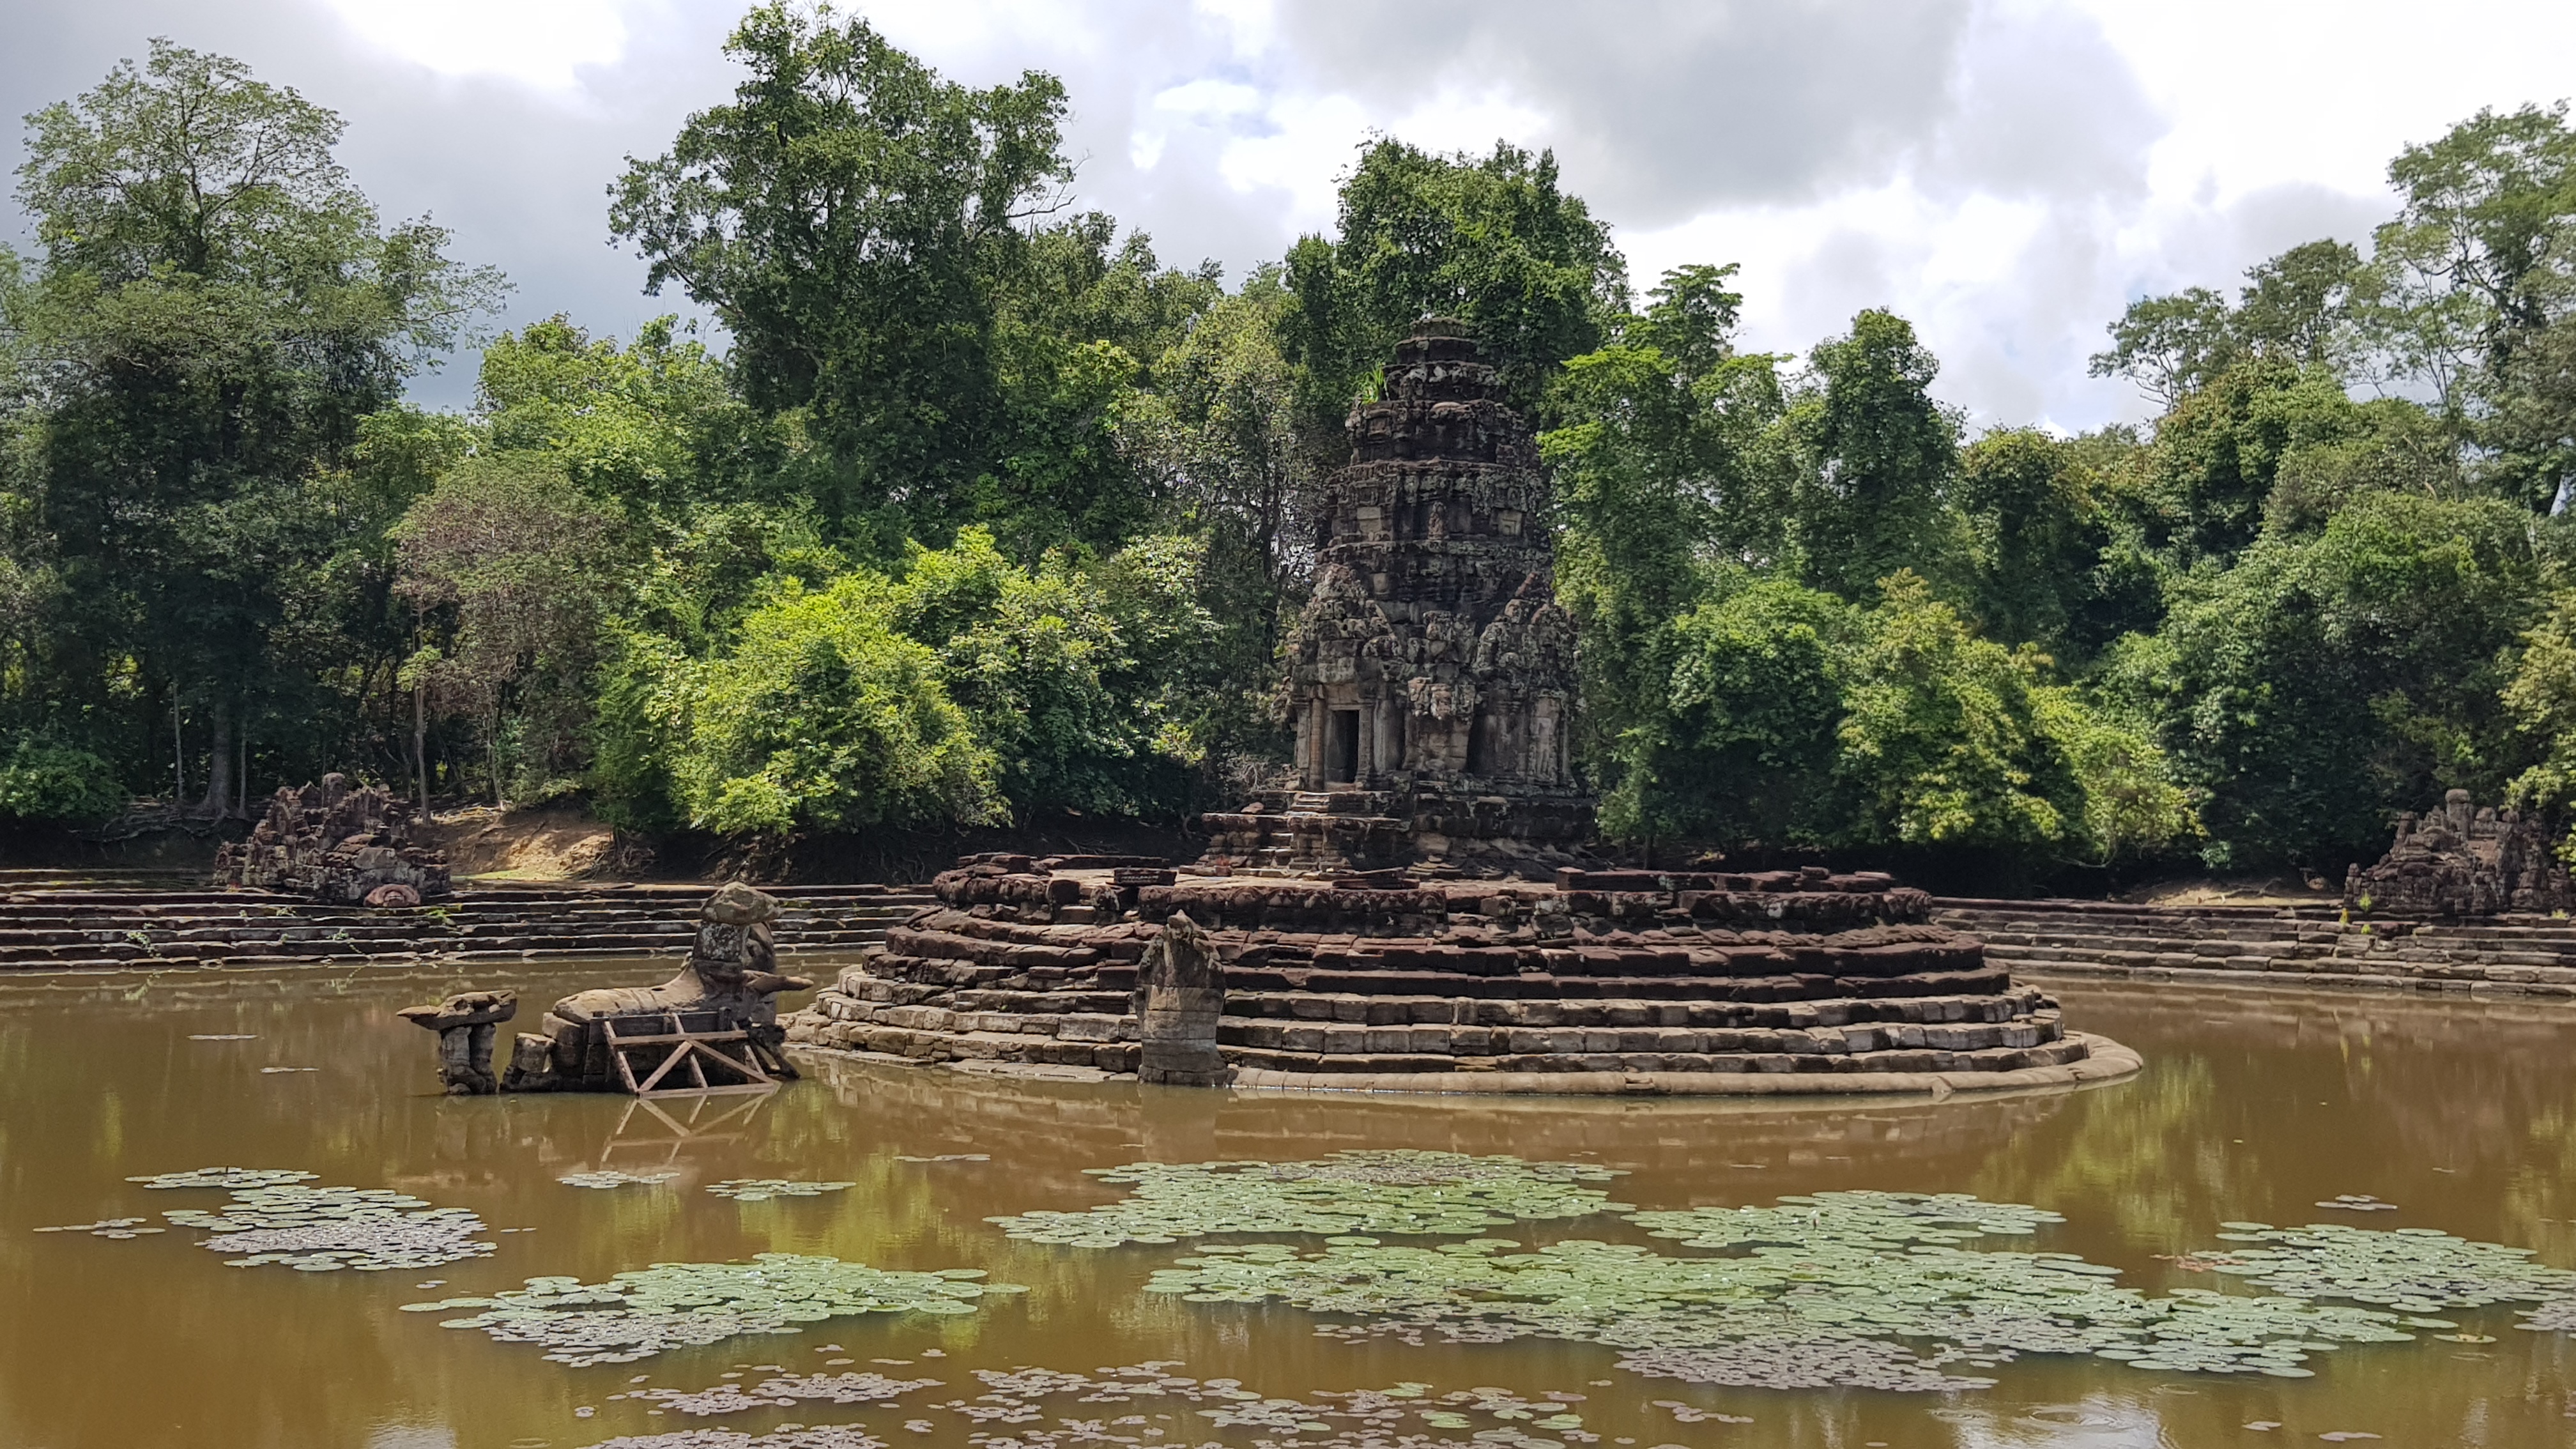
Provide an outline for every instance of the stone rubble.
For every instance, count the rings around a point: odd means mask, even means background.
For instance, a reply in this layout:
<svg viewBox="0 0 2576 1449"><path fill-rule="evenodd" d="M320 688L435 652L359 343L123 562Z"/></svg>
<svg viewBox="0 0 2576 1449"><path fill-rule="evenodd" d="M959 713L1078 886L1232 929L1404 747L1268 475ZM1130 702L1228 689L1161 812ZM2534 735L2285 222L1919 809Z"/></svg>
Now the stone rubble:
<svg viewBox="0 0 2576 1449"><path fill-rule="evenodd" d="M2509 810L2473 806L2467 790L2449 790L2441 808L2419 819L2412 811L2400 815L2392 847L2380 862L2366 869L2356 863L2347 870L2343 908L2379 916L2459 917L2562 912L2576 906L2576 887L2538 819Z"/></svg>
<svg viewBox="0 0 2576 1449"><path fill-rule="evenodd" d="M226 843L218 852L213 883L219 886L275 890L329 903L410 906L447 895L452 887L444 854L410 843L411 806L378 786L351 789L344 775L334 773L300 789L281 787L272 798L265 814L246 841Z"/></svg>

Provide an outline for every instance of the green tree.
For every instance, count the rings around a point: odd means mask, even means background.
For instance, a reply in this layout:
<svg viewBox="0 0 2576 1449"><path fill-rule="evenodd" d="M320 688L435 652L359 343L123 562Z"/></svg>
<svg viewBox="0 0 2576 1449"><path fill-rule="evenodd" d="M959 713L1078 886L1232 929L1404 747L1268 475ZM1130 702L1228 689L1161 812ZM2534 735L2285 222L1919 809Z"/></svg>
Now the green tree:
<svg viewBox="0 0 2576 1449"><path fill-rule="evenodd" d="M1547 408L1562 424L1541 437L1543 455L1553 471L1559 522L1557 591L1580 625L1588 729L1606 743L1661 718L1676 659L1671 623L1699 600L1712 566L1769 563L1782 552L1786 469L1777 426L1784 406L1774 357L1738 355L1732 342L1741 296L1729 289L1734 267L1692 266L1667 273L1643 314L1621 320L1611 346L1568 360L1551 393ZM1613 761L1633 754L1626 746L1607 745Z"/></svg>
<svg viewBox="0 0 2576 1449"><path fill-rule="evenodd" d="M1732 570L1715 576L1712 595L1674 623L1666 708L1619 739L1625 769L1605 804L1605 822L1616 834L1918 852L1931 849L2043 867L2149 857L2198 829L2188 798L2165 755L2140 727L2054 676L2045 655L1988 642L1913 574L1892 575L1877 606L1864 608L1780 577Z"/></svg>
<svg viewBox="0 0 2576 1449"><path fill-rule="evenodd" d="M666 743L668 776L681 817L695 827L736 835L779 835L796 830L989 823L1003 817L991 751L976 740L967 715L944 691L936 651L896 631L888 586L882 577L858 571L815 591L788 580L744 618L730 648L701 662L665 653L657 672L630 661L627 673L646 678L635 699Z"/></svg>
<svg viewBox="0 0 2576 1449"><path fill-rule="evenodd" d="M1561 361L1598 348L1628 304L1625 262L1583 202L1561 190L1555 158L1498 143L1491 156L1440 155L1383 137L1367 145L1339 191L1338 239L1307 236L1289 250L1286 279L1293 302L1280 327L1288 357L1297 368L1302 423L1329 448L1353 399L1373 391L1379 370L1414 322L1426 315L1454 316L1470 324L1499 371L1512 403L1533 412Z"/></svg>
<svg viewBox="0 0 2576 1449"><path fill-rule="evenodd" d="M125 807L130 798L109 763L94 753L54 741L31 736L21 738L0 766L0 817L24 823L90 825L110 819Z"/></svg>
<svg viewBox="0 0 2576 1449"><path fill-rule="evenodd" d="M492 340L482 351L475 412L491 450L545 455L575 486L636 516L676 516L693 504L760 495L778 474L794 475L793 441L738 401L722 365L700 342L681 339L670 316L653 320L623 349L613 338L595 339L561 314Z"/></svg>
<svg viewBox="0 0 2576 1449"><path fill-rule="evenodd" d="M2381 281L2350 244L2324 239L2298 245L2252 268L2234 306L2214 290L2198 288L2135 300L2109 328L2113 346L2088 360L2091 376L2125 376L2168 411L2233 367L2254 357L2299 367L2327 366L2344 375L2361 367L2366 319L2374 315Z"/></svg>
<svg viewBox="0 0 2576 1449"><path fill-rule="evenodd" d="M1030 571L1011 565L984 531L968 528L947 551L915 547L889 597L894 628L939 652L942 683L973 721L978 739L995 754L1007 803L1022 813L1063 809L1132 815L1176 803L1186 788L1173 769L1197 762L1191 719L1172 710L1172 691L1156 686L1185 672L1214 632L1213 621L1194 601L1196 548L1140 542L1098 571L1079 570L1060 552Z"/></svg>
<svg viewBox="0 0 2576 1449"><path fill-rule="evenodd" d="M1940 506L1955 465L1959 428L1957 415L1929 395L1939 364L1905 320L1880 310L1865 310L1856 316L1850 334L1820 343L1810 355L1811 375L1792 397L1785 422L1801 456L1792 497L1793 540L1806 580L1850 600L1874 598L1879 580L1905 567L1932 568L1949 541L1942 536Z"/></svg>
<svg viewBox="0 0 2576 1449"><path fill-rule="evenodd" d="M618 590L616 517L571 485L560 468L524 455L503 455L461 463L409 509L395 531L399 552L398 596L421 610L440 610L451 625L446 649L426 649L411 668L414 681L475 720L485 743L489 787L497 804L505 803L512 773L504 755L515 753L520 794L574 781L585 762L578 751L587 738L591 675L604 646L602 629Z"/></svg>
<svg viewBox="0 0 2576 1449"><path fill-rule="evenodd" d="M944 79L860 20L773 4L752 10L730 36L725 51L750 71L730 103L691 115L666 156L632 163L614 190L611 226L650 260L649 289L675 282L718 315L734 340L729 363L750 405L768 415L799 415L834 463L813 494L822 516L874 554L899 557L903 540L981 521L1033 554L1065 536L1106 546L1143 520L1132 474L1115 444L1118 413L1138 379L1138 358L1168 343L1183 315L1213 290L1213 273L1163 274L1139 237L1113 253L1107 220L1089 215L1054 224L1072 169L1059 152L1064 88L1044 73L978 91Z"/></svg>
<svg viewBox="0 0 2576 1449"><path fill-rule="evenodd" d="M2157 634L2124 639L2105 666L2106 682L2140 714L2153 719L2184 783L2205 791L2210 862L2256 869L2288 860L2328 867L2384 849L2388 818L2456 786L2493 794L2524 765L2500 698L2539 587L2526 514L2493 499L2449 500L2375 491L2355 498L2313 535L2266 534L2230 570L2199 570L2177 581L2171 615Z"/></svg>
<svg viewBox="0 0 2576 1449"><path fill-rule="evenodd" d="M2113 346L2089 358L2088 371L2093 377L2123 376L2134 383L2148 396L2168 411L2236 360L2238 345L2225 297L2207 288L2194 287L2173 294L2144 297L2132 302L2109 328Z"/></svg>
<svg viewBox="0 0 2576 1449"><path fill-rule="evenodd" d="M2086 464L2084 446L2030 428L1992 431L1962 450L1951 502L1963 519L1966 547L1947 571L1960 577L1970 609L1986 638L2032 643L2056 657L2083 656L2109 641L2093 633L2108 613L2099 565L2110 540L2101 498L2102 482Z"/></svg>
<svg viewBox="0 0 2576 1449"><path fill-rule="evenodd" d="M2488 380L2502 379L2521 344L2576 300L2576 138L2563 101L2553 107L2527 106L2503 115L2485 108L2435 141L2406 148L2388 166L2389 181L2403 199L2398 216L2377 230L2375 264L2387 278L2394 315L2391 340L2402 361L2441 383L2449 396L2467 368L2482 371Z"/></svg>
<svg viewBox="0 0 2576 1449"><path fill-rule="evenodd" d="M1161 502L1161 527L1202 540L1199 595L1216 628L1214 655L1206 660L1210 748L1267 754L1276 733L1266 708L1279 645L1303 600L1303 578L1312 556L1312 531L1305 507L1316 477L1315 460L1300 445L1296 427L1294 375L1276 330L1289 300L1276 267L1257 270L1237 293L1215 302L1153 366L1155 386L1124 419L1122 439Z"/></svg>
<svg viewBox="0 0 2576 1449"><path fill-rule="evenodd" d="M1658 655L1668 663L1661 691L1637 701L1626 727L1608 744L1616 780L1602 807L1605 829L1624 838L1684 837L1731 843L1817 844L1843 834L1845 800L1835 774L1838 727L1853 649L1867 628L1863 610L1783 578L1727 569L1714 576L1710 595L1673 621Z"/></svg>
<svg viewBox="0 0 2576 1449"><path fill-rule="evenodd" d="M403 381L498 292L498 274L468 270L444 258L445 233L424 219L387 228L332 156L343 123L290 90L256 81L240 63L155 40L145 64L121 63L96 90L34 114L17 194L44 250L33 276L6 294L33 423L30 488L63 590L55 688L103 703L130 667L197 707L208 726L205 811L231 806L240 725L257 696L298 667L344 667L280 649L306 618L332 564L392 520L331 483L357 463L362 420L395 401Z"/></svg>
<svg viewBox="0 0 2576 1449"><path fill-rule="evenodd" d="M2257 357L2231 367L2183 398L2156 425L2153 441L2137 460L2137 478L2116 497L2146 544L2176 569L2204 560L2226 563L2250 546L2261 532L2284 459L2297 450L2344 443L2366 431L2364 416L2330 372ZM2294 511L2314 512L2294 499Z"/></svg>

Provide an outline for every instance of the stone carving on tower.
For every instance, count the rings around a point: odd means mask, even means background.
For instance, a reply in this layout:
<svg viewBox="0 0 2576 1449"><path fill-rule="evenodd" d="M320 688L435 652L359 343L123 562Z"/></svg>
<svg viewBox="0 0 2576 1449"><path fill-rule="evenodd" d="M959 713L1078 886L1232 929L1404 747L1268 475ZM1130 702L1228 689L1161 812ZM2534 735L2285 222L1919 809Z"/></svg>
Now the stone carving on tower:
<svg viewBox="0 0 2576 1449"><path fill-rule="evenodd" d="M1590 836L1595 807L1568 770L1568 736L1577 694L1574 622L1554 597L1549 488L1529 426L1498 399L1497 377L1462 324L1427 318L1397 348L1378 401L1356 406L1348 423L1354 454L1322 490L1316 588L1290 639L1276 702L1295 728L1293 779L1238 811L1210 815L1210 867L1292 873L1418 865L1480 875L1547 873Z"/></svg>

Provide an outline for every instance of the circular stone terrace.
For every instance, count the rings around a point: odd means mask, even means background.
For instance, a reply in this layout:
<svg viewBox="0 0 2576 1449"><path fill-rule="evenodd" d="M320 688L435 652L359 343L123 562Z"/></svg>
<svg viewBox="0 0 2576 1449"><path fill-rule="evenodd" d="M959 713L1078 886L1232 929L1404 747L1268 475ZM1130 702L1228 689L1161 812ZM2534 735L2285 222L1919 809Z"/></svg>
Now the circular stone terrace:
<svg viewBox="0 0 2576 1449"><path fill-rule="evenodd" d="M2128 1075L2140 1059L2115 1041L2064 1029L2055 1000L1986 961L1980 941L1929 922L1930 898L1883 875L1790 870L1750 874L1566 870L1553 883L1425 881L1387 870L1329 880L1181 875L1156 863L1122 857L971 856L933 882L939 904L920 910L788 1023L791 1042L918 1061L1065 1076L1133 1074L1142 1048L1139 971L1172 915L1185 911L1222 973L1216 1040L1233 1086L1448 1093L1721 1094L1956 1092L2070 1085Z"/></svg>

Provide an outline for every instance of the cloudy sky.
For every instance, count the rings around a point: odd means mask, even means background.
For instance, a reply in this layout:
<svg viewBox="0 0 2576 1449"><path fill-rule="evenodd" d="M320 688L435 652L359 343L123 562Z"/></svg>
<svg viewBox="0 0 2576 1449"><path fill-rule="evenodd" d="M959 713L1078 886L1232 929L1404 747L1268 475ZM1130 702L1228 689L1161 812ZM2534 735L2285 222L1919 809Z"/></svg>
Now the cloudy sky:
<svg viewBox="0 0 2576 1449"><path fill-rule="evenodd" d="M1613 224L1640 285L1686 261L1740 261L1752 345L1799 352L1873 304L1909 315L1944 362L1938 391L1980 420L2084 428L2145 411L2123 384L2087 379L2083 361L2129 297L2194 284L2226 286L2262 257L2323 234L2359 241L2387 211L2386 158L2481 108L2555 101L2576 88L2576 5L2529 0L1929 0L882 0L852 7L954 78L987 85L1039 68L1067 81L1081 199L1151 233L1167 262L1215 257L1236 277L1305 231L1330 229L1335 178L1373 132L1433 147L1486 149L1498 138L1555 149L1568 183ZM614 335L684 302L641 295L641 265L608 244L603 190L626 156L660 153L687 112L721 100L736 78L719 49L742 0L10 0L0 102L12 116L81 91L155 35L233 55L348 117L344 161L387 214L430 214L456 231L456 254L510 274L513 322L562 311ZM470 362L415 387L425 402L460 405L470 394ZM0 208L0 234L21 234L24 219Z"/></svg>

